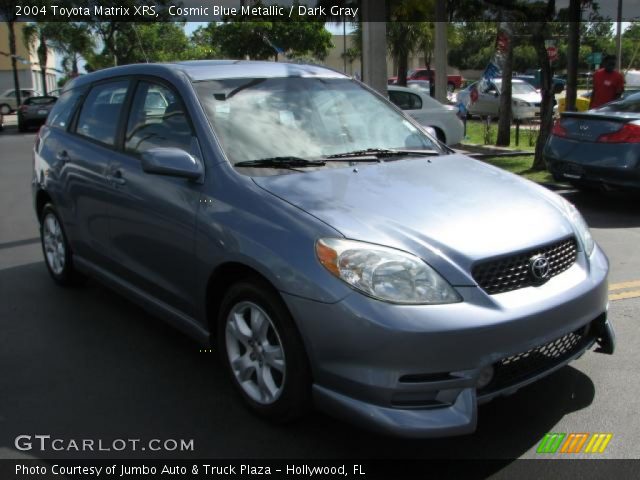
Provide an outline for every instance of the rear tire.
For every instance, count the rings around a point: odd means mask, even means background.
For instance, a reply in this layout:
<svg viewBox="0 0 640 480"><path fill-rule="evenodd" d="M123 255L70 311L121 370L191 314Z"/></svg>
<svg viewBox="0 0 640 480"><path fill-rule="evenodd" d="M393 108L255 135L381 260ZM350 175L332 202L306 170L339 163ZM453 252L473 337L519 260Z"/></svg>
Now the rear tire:
<svg viewBox="0 0 640 480"><path fill-rule="evenodd" d="M41 215L40 234L42 248L46 266L51 276L56 283L62 286L68 286L77 284L83 277L75 270L73 263L71 249L70 247L60 219L54 207L51 203L47 203L43 208Z"/></svg>
<svg viewBox="0 0 640 480"><path fill-rule="evenodd" d="M252 411L265 419L279 423L290 422L304 415L311 406L311 374L305 350L293 320L286 307L276 292L264 281L256 279L246 279L232 285L226 293L222 302L217 324L217 339L220 355L235 388Z"/></svg>
<svg viewBox="0 0 640 480"><path fill-rule="evenodd" d="M23 123L25 122L18 121L18 131L22 133L26 132L28 128L27 124Z"/></svg>

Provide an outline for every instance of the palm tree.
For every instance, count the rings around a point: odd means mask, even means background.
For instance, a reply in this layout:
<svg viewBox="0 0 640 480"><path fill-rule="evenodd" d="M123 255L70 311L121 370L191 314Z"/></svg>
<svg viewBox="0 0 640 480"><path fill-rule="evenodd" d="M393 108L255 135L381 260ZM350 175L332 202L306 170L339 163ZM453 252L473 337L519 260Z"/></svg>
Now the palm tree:
<svg viewBox="0 0 640 480"><path fill-rule="evenodd" d="M49 32L53 31L56 28L54 24L46 22L41 22L37 23L30 23L23 28L24 42L30 52L37 42L36 51L38 58L42 83L42 92L46 97L47 93L47 76L48 48L49 50L48 39Z"/></svg>
<svg viewBox="0 0 640 480"><path fill-rule="evenodd" d="M63 68L73 77L78 76L78 65L80 58L86 55L93 50L94 44L93 38L90 34L89 28L86 24L80 23L56 23L56 33L49 36L49 42L53 49L59 52L63 57L62 62Z"/></svg>

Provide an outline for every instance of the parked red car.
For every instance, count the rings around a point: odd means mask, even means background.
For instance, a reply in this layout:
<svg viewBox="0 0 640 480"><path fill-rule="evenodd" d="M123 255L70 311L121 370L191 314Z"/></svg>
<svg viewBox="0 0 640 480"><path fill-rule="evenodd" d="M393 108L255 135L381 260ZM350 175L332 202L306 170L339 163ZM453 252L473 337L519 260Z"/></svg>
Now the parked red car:
<svg viewBox="0 0 640 480"><path fill-rule="evenodd" d="M408 71L407 80L429 80L433 85L435 72L433 69L421 68L415 69ZM460 89L463 83L463 79L461 75L455 75L451 74L447 76L447 87L450 92L452 92L457 89ZM397 77L390 77L387 84L395 84L397 81Z"/></svg>

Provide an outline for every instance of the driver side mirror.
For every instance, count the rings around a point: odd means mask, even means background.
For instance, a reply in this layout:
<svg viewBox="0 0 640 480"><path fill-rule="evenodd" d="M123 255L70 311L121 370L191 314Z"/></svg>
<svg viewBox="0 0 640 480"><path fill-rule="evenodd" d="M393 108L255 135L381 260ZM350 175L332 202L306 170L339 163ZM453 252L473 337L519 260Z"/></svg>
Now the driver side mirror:
<svg viewBox="0 0 640 480"><path fill-rule="evenodd" d="M171 147L165 147L161 148L152 148L141 154L141 162L142 168L146 173L186 178L190 180L197 180L203 175L203 169L201 163L188 153L182 149Z"/></svg>

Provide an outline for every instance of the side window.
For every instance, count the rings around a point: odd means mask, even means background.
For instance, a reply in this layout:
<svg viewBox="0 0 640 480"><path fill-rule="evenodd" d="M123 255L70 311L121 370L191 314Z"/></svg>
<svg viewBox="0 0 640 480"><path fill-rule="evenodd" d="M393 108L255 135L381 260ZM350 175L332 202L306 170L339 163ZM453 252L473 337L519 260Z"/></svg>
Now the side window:
<svg viewBox="0 0 640 480"><path fill-rule="evenodd" d="M77 104L83 93L83 89L79 88L66 91L59 97L47 118L46 124L50 126L66 129Z"/></svg>
<svg viewBox="0 0 640 480"><path fill-rule="evenodd" d="M76 133L111 146L115 144L118 123L126 94L128 84L128 80L122 80L113 82L100 84L93 87L87 96L82 107L78 120L76 128Z"/></svg>
<svg viewBox="0 0 640 480"><path fill-rule="evenodd" d="M125 141L125 151L132 153L139 154L152 148L163 147L174 147L192 153L192 147L195 135L187 118L184 107L179 97L171 90L161 85L144 81L138 83L127 126Z"/></svg>
<svg viewBox="0 0 640 480"><path fill-rule="evenodd" d="M411 108L409 109L416 110L421 109L422 107L422 102L421 98L417 95L411 93L407 93L410 98L410 102Z"/></svg>
<svg viewBox="0 0 640 480"><path fill-rule="evenodd" d="M416 110L422 108L422 102L419 96L408 92L400 91L390 91L389 93L390 99L393 103L403 110Z"/></svg>

